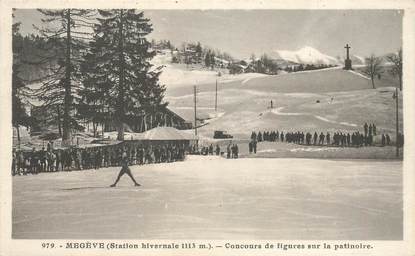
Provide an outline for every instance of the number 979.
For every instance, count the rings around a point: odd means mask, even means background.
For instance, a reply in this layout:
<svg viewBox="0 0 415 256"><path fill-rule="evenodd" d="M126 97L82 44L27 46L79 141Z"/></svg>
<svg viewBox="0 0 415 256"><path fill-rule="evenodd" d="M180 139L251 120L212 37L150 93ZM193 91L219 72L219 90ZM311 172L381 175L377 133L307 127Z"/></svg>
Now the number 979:
<svg viewBox="0 0 415 256"><path fill-rule="evenodd" d="M55 244L53 243L42 243L42 248L45 249L51 249L55 247Z"/></svg>

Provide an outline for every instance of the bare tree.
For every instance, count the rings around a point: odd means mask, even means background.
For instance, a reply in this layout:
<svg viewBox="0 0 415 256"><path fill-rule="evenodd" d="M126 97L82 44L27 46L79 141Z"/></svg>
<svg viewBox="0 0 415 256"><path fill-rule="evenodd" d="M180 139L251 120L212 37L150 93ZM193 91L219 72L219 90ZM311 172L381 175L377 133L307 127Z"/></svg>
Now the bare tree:
<svg viewBox="0 0 415 256"><path fill-rule="evenodd" d="M393 66L390 72L393 76L398 76L399 82L399 87L401 91L402 89L402 49L399 49L398 53L392 54L388 56L387 55L387 60L393 64Z"/></svg>
<svg viewBox="0 0 415 256"><path fill-rule="evenodd" d="M382 62L382 58L378 57L376 57L373 53L370 57L366 58L365 59L366 66L363 72L371 78L371 81L373 89L375 89L375 84L374 79L383 72Z"/></svg>

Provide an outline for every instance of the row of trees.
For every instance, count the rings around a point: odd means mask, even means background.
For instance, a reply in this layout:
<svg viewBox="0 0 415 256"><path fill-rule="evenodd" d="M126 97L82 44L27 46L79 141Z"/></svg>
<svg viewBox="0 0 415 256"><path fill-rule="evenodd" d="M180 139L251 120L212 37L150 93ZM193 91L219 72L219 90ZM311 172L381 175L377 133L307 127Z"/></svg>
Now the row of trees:
<svg viewBox="0 0 415 256"><path fill-rule="evenodd" d="M283 70L290 73L291 72L307 71L312 70L316 70L328 68L336 66L334 65L320 64L314 65L316 64L298 64L300 65L296 65L288 66Z"/></svg>
<svg viewBox="0 0 415 256"><path fill-rule="evenodd" d="M62 139L64 143L69 143L72 129L81 129L80 120L93 122L95 124L104 122L108 120L114 120L117 127L119 141L124 139L124 122L133 116L141 116L144 112L167 106L163 101L165 87L159 84L158 79L162 69L151 66L150 61L156 54L146 37L152 30L152 26L142 13L131 9L97 10L63 9L61 10L38 10L44 17L41 21L46 25L37 29L39 34L46 42L40 52L39 56L29 64L43 66L47 63L48 71L44 77L40 77L41 87L33 91L32 96L38 98L46 109L61 108L62 128ZM25 115L16 110L20 108L14 104L12 112L19 116L13 120L13 125L26 125L19 119ZM13 86L13 95L19 98L18 89L22 86L18 79L13 79ZM14 49L15 59L24 59L25 57L19 49ZM13 69L13 77L19 77L19 67ZM18 37L18 25L14 34ZM17 105L21 105L16 99Z"/></svg>

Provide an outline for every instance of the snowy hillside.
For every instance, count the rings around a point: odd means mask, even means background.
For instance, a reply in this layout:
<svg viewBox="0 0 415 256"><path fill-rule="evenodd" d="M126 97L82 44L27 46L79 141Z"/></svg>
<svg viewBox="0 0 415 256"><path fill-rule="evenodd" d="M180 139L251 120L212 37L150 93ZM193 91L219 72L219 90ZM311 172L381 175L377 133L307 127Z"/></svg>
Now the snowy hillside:
<svg viewBox="0 0 415 256"><path fill-rule="evenodd" d="M271 56L275 58L293 62L297 63L310 64L315 64L336 65L340 62L335 58L331 56L322 53L316 49L308 46L306 46L296 51L280 50L275 50Z"/></svg>
<svg viewBox="0 0 415 256"><path fill-rule="evenodd" d="M358 130L364 122L372 122L377 124L379 131L390 133L394 130L394 103L392 99L393 89L389 80L383 82L384 78L376 80L377 89L373 89L368 79L355 71L347 71L339 67L326 69L291 73L281 75L253 78L246 82L240 81L229 83L224 86L220 86L218 92L218 108L215 112L215 88L214 84L198 87L198 107L197 112L198 118L204 118L219 114L209 120L208 124L197 130L200 136L211 137L215 130L224 130L238 138L248 138L252 130L272 130L277 129L287 131L293 130L306 131L347 131L352 132ZM193 118L193 91L189 88L175 88L167 92L167 98L170 107L188 119ZM271 99L273 103L274 110L269 109Z"/></svg>
<svg viewBox="0 0 415 256"><path fill-rule="evenodd" d="M268 76L264 74L254 73L247 73L234 75L230 75L227 69L218 69L212 70L196 64L187 66L186 64L180 64L172 63L172 55L170 50L163 50L154 57L151 62L156 67L162 67L162 73L160 76L160 83L165 84L167 89L176 87L191 86L195 85L215 83L217 78L221 83L225 83L237 81L247 81L252 78ZM220 77L217 75L220 73Z"/></svg>

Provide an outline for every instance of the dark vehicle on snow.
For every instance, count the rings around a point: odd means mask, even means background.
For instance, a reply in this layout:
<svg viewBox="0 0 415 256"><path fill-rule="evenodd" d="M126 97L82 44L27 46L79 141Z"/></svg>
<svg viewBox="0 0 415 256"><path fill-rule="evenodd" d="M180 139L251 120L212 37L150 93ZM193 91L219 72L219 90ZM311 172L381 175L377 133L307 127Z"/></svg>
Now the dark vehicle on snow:
<svg viewBox="0 0 415 256"><path fill-rule="evenodd" d="M233 136L229 134L228 135L226 131L214 131L214 135L213 138L216 139L222 139L233 138Z"/></svg>

